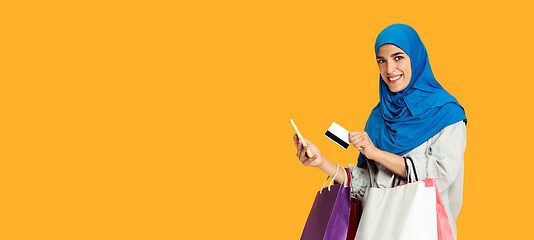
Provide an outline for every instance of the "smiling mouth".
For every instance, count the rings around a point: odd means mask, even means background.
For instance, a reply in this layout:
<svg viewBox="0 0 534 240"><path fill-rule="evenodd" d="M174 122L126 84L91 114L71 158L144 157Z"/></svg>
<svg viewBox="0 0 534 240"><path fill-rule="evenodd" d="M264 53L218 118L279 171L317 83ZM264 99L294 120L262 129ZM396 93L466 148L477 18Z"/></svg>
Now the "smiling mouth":
<svg viewBox="0 0 534 240"><path fill-rule="evenodd" d="M388 79L391 83L395 82L401 78L402 74L392 77L388 77Z"/></svg>

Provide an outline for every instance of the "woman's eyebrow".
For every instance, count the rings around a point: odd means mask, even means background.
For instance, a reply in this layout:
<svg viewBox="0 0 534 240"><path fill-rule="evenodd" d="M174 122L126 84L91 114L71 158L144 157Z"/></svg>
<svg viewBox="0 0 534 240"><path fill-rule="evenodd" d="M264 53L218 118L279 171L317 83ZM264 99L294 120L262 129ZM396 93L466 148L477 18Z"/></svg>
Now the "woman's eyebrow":
<svg viewBox="0 0 534 240"><path fill-rule="evenodd" d="M391 53L391 57L396 57L394 56L405 54L404 52L397 52L392 54ZM380 56L375 57L378 59L383 59L386 57Z"/></svg>

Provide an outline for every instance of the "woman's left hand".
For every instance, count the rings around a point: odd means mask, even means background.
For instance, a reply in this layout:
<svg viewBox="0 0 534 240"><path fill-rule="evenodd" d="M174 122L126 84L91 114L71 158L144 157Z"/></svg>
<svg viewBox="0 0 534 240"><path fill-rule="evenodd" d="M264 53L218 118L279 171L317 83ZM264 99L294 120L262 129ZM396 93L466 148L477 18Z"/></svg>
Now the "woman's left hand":
<svg viewBox="0 0 534 240"><path fill-rule="evenodd" d="M378 150L374 145L367 133L363 131L355 131L349 133L349 139L351 144L369 159L374 159L374 156L377 154Z"/></svg>

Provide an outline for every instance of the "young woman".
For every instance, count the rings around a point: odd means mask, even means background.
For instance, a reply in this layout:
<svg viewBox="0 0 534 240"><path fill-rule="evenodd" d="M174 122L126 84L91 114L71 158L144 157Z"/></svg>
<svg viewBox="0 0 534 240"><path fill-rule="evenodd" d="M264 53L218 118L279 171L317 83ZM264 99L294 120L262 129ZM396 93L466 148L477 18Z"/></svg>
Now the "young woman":
<svg viewBox="0 0 534 240"><path fill-rule="evenodd" d="M372 111L363 131L349 132L350 143L360 151L357 166L348 164L352 176L351 183L352 195L364 200L370 186L387 187L394 173L401 178L400 183L406 183L407 172L416 172L420 179L435 178L456 240L456 221L462 205L464 167L464 153L466 145L466 119L464 110L454 97L444 90L434 77L430 66L426 49L414 29L404 24L393 24L385 29L378 35L375 45L376 60L380 71L380 102ZM294 141L297 148L297 156L303 165L319 168L331 177L336 172L336 164L327 159L321 152L319 148L306 139L307 147L303 148L295 134ZM343 182L345 177L339 173L334 181ZM309 149L315 157L308 158L305 153Z"/></svg>

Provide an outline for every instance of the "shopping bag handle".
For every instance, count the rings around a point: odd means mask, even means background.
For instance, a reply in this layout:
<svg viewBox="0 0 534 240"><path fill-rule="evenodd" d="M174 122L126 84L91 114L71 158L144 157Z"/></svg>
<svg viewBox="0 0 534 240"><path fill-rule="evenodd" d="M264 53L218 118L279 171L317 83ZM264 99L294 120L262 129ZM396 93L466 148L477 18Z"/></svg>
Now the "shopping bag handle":
<svg viewBox="0 0 534 240"><path fill-rule="evenodd" d="M412 160L411 157L403 157L405 162L406 173L407 179L406 183L411 183L419 181L415 167L415 165ZM394 183L397 176L396 174L393 174L388 186L391 188L395 187ZM409 167L408 162L409 160L411 167L412 168Z"/></svg>
<svg viewBox="0 0 534 240"><path fill-rule="evenodd" d="M393 188L394 186L394 182L396 178L396 174L393 174L390 181L388 185L390 187L388 188Z"/></svg>
<svg viewBox="0 0 534 240"><path fill-rule="evenodd" d="M411 157L403 157L405 161L405 165L407 173L408 182L410 182L410 183L415 181L419 181L418 178L415 166ZM411 169L408 165L408 159L411 164L412 168ZM412 169L413 171L413 172L411 171Z"/></svg>
<svg viewBox="0 0 534 240"><path fill-rule="evenodd" d="M416 170L415 165L411 157L403 157L405 163L406 175L407 179L407 183L410 183L419 181ZM408 162L410 162L410 166L409 164Z"/></svg>
<svg viewBox="0 0 534 240"><path fill-rule="evenodd" d="M336 172L332 178L332 179L328 186L328 191L330 191L330 188L338 173L340 168L339 164L336 164ZM347 187L347 183L348 179L347 178L347 174L345 170L343 168L344 177L345 175L343 186L346 187ZM322 194L322 190L323 190L329 178L329 176L327 176L327 177L322 187L321 186L320 194Z"/></svg>
<svg viewBox="0 0 534 240"><path fill-rule="evenodd" d="M393 174L388 186L390 187L388 188L394 188L396 186L401 184L401 177L396 175L397 174ZM395 179L396 181L398 176L398 180L396 185L395 183ZM409 183L411 183L410 181Z"/></svg>

